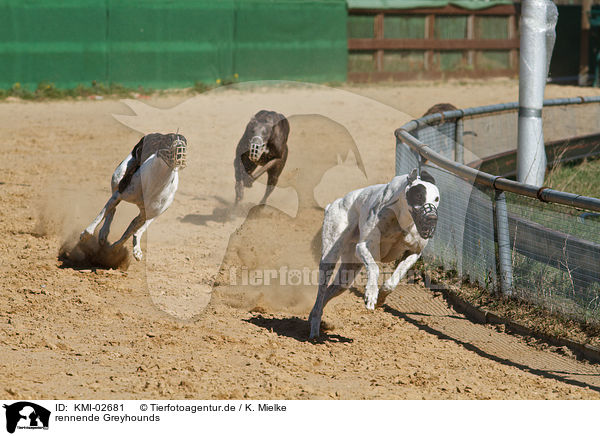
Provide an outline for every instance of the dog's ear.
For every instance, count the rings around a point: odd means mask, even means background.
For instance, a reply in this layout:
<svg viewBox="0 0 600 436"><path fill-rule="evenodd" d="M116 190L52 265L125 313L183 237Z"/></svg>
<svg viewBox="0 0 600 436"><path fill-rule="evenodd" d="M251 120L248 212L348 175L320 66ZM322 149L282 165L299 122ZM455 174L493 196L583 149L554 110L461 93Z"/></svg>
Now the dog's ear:
<svg viewBox="0 0 600 436"><path fill-rule="evenodd" d="M409 185L413 183L416 179L418 175L418 172L417 167L410 172L410 173L407 180Z"/></svg>
<svg viewBox="0 0 600 436"><path fill-rule="evenodd" d="M420 177L422 181L428 182L435 185L436 184L435 180L432 175L431 175L426 171L422 170L421 173Z"/></svg>

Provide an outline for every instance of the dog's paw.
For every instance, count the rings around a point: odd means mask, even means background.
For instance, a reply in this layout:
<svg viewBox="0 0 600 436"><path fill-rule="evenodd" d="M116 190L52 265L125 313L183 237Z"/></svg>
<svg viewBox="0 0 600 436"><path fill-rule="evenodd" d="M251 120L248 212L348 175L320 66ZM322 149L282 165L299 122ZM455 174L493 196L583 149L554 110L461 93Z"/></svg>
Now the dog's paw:
<svg viewBox="0 0 600 436"><path fill-rule="evenodd" d="M101 246L107 245L108 236L108 232L103 232L102 229L99 233L98 237L98 241Z"/></svg>
<svg viewBox="0 0 600 436"><path fill-rule="evenodd" d="M134 257L137 261L141 261L143 257L143 254L141 248L137 247L134 247L133 251L133 255Z"/></svg>
<svg viewBox="0 0 600 436"><path fill-rule="evenodd" d="M371 290L367 289L364 297L366 308L369 310L374 310L377 302L378 297L378 293L377 289L373 290Z"/></svg>
<svg viewBox="0 0 600 436"><path fill-rule="evenodd" d="M312 312L309 316L309 320L310 331L309 338L310 340L315 339L319 337L320 329L320 319L317 319L317 317L313 317Z"/></svg>
<svg viewBox="0 0 600 436"><path fill-rule="evenodd" d="M392 290L388 289L388 288L384 286L380 289L377 300L376 307L378 307L382 306L385 302L386 298L392 293Z"/></svg>
<svg viewBox="0 0 600 436"><path fill-rule="evenodd" d="M80 241L83 242L84 242L90 239L93 235L88 229L85 229L80 235Z"/></svg>

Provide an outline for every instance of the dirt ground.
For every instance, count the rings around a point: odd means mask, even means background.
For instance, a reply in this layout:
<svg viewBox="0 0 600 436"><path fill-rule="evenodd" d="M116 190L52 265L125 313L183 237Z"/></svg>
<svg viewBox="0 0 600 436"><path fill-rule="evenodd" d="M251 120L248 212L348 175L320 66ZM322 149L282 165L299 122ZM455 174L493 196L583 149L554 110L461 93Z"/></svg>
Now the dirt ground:
<svg viewBox="0 0 600 436"><path fill-rule="evenodd" d="M357 86L334 89L319 86L259 85L234 90L222 88L193 97L180 93L140 100L101 100L42 102L3 101L0 105L1 152L0 173L0 289L0 397L42 399L248 398L301 399L599 399L599 390L582 383L573 383L472 348L467 340L441 333L458 315L448 309L435 318L435 330L426 319L413 320L420 300L409 309L398 303L403 293L429 292L411 285L399 285L393 306L367 313L358 291L342 295L325 308L326 335L321 343L308 342L307 317L317 292L311 276L317 267L322 206L351 189L389 180L394 174L394 130L438 102L449 102L462 108L517 100L518 82L509 80ZM100 210L110 195L110 175L143 133L178 131L189 139L189 166L182 171L179 189L172 207L149 228L141 263L132 259L127 270L99 268L58 259L61 246L71 243ZM250 116L262 107L279 111L290 117L290 156L278 187L264 208L255 207L265 189L261 182L247 190L242 210L232 210L234 149ZM137 212L132 205L120 205L109 240L115 241ZM599 90L548 85L546 98L600 94ZM487 342L504 341L505 332L493 332ZM518 353L527 354L528 346L522 342ZM268 284L265 271L277 278ZM264 275L251 277L250 272L260 270Z"/></svg>

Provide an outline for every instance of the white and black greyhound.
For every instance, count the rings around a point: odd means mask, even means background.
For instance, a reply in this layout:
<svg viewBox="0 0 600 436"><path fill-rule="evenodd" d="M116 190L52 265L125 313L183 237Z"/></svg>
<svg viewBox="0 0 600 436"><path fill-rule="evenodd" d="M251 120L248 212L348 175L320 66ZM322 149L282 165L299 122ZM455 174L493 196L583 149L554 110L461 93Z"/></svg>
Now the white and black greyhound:
<svg viewBox="0 0 600 436"><path fill-rule="evenodd" d="M319 286L316 301L309 317L310 329L310 338L318 338L323 310L328 301L342 293L349 288L364 264L367 271L367 283L364 297L367 310L373 310L376 305L381 305L415 263L434 232L437 224L437 209L440 200L439 191L432 176L425 171L420 173L415 169L410 174L394 177L390 183L375 185L353 191L329 204L325 210L322 234L322 253L319 268ZM401 259L391 277L378 289L379 268L376 261L389 262ZM340 265L335 277L331 280L332 274L339 260Z"/></svg>
<svg viewBox="0 0 600 436"><path fill-rule="evenodd" d="M113 174L111 181L112 195L100 213L94 220L81 234L80 239L85 240L92 236L100 223L104 218L104 223L99 233L99 245L106 245L108 236L116 207L122 200L136 205L140 211L139 215L135 217L119 240L112 244L111 248L117 248L121 246L133 235L133 254L135 259L139 261L143 256L140 244L141 237L153 220L165 211L172 203L178 186L179 176L179 170L185 166L187 141L184 136L177 134L165 134L153 133L145 136L136 144L131 153L122 161Z"/></svg>

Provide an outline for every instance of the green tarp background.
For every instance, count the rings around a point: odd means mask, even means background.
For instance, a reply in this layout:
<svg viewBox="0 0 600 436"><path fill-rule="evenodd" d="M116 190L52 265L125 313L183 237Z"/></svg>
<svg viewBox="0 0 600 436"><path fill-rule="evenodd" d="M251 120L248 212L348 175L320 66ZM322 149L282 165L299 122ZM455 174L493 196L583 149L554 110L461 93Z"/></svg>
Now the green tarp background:
<svg viewBox="0 0 600 436"><path fill-rule="evenodd" d="M497 5L514 3L510 0L426 0L347 0L348 9L393 9L432 8L440 8L449 5L457 6L466 9L473 10L482 9Z"/></svg>
<svg viewBox="0 0 600 436"><path fill-rule="evenodd" d="M346 79L347 63L346 4L344 0L0 0L0 88L10 88L15 82L33 89L43 80L67 88L80 84L89 85L92 81L158 88L191 86L196 82L214 83L217 79L230 80L237 74L240 81L267 79L322 81L342 81Z"/></svg>
<svg viewBox="0 0 600 436"><path fill-rule="evenodd" d="M63 86L74 86L79 82L88 84L92 80L105 81L108 57L108 51L106 42L107 10L105 1L81 0L0 0L0 88L7 88L18 82L22 85L34 85L43 80L52 81Z"/></svg>

